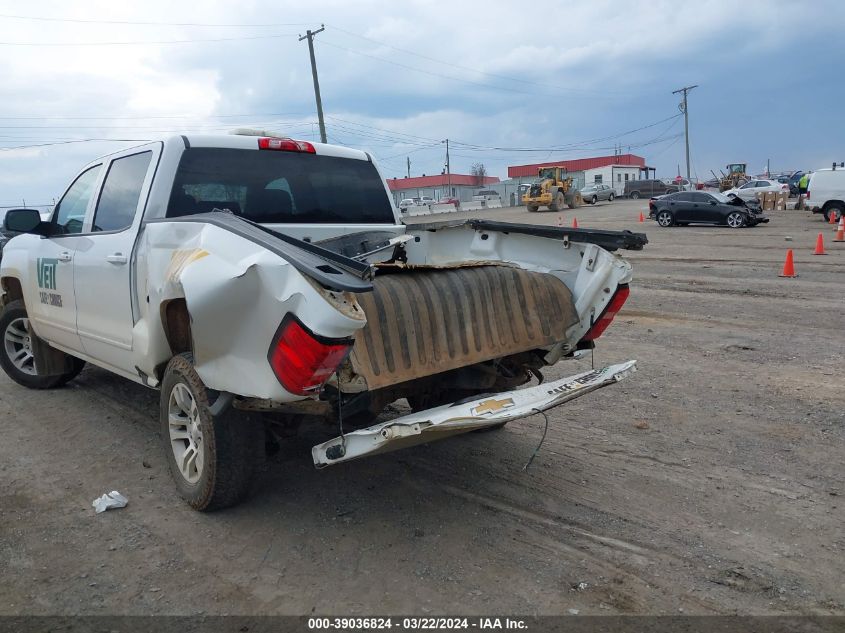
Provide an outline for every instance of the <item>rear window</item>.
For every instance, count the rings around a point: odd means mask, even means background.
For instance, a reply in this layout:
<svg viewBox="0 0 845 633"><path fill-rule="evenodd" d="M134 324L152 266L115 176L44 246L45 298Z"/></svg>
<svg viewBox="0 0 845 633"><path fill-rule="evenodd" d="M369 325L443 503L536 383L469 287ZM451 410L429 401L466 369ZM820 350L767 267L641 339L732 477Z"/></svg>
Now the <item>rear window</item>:
<svg viewBox="0 0 845 633"><path fill-rule="evenodd" d="M177 171L166 217L175 217L226 209L234 214L259 223L395 223L392 206L375 166L367 161L293 152L214 148L191 148L184 152Z"/></svg>

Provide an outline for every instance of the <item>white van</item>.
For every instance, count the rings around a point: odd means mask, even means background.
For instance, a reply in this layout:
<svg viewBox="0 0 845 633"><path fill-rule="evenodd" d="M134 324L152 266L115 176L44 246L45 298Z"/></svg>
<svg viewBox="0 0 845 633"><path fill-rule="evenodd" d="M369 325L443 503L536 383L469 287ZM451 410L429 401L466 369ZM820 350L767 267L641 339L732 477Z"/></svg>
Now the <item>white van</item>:
<svg viewBox="0 0 845 633"><path fill-rule="evenodd" d="M812 174L809 181L804 204L815 213L823 213L825 220L828 222L832 213L837 221L845 214L845 163L841 163L838 167L835 163L832 168L819 169Z"/></svg>

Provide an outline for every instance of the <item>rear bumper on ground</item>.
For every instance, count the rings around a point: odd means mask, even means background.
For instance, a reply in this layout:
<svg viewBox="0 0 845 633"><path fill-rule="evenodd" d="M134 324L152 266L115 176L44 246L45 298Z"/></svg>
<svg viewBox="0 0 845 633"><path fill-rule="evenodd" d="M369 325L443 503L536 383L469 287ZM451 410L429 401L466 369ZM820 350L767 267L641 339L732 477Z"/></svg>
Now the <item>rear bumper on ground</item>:
<svg viewBox="0 0 845 633"><path fill-rule="evenodd" d="M636 371L636 361L631 361L577 374L554 382L479 398L466 402L442 406L404 416L366 428L354 431L313 447L312 456L315 466L320 468L346 461L408 447L500 424L539 413L603 387L619 382Z"/></svg>

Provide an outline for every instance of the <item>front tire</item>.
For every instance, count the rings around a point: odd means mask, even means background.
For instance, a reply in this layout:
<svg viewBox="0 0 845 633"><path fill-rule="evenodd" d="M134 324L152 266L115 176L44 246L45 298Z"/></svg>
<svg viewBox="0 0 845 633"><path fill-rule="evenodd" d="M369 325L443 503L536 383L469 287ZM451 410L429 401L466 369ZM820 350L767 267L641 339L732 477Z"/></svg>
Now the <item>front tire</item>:
<svg viewBox="0 0 845 633"><path fill-rule="evenodd" d="M608 202L612 202L614 200L615 196L613 193L611 193L608 198Z"/></svg>
<svg viewBox="0 0 845 633"><path fill-rule="evenodd" d="M530 212L536 212L539 210L539 206L535 205L527 205L527 210Z"/></svg>
<svg viewBox="0 0 845 633"><path fill-rule="evenodd" d="M215 417L211 413L207 390L194 368L191 353L183 353L172 358L167 366L161 388L160 411L161 432L169 467L179 493L192 508L202 511L211 511L235 505L247 496L256 467L261 461L264 449L264 431L262 426L230 410Z"/></svg>
<svg viewBox="0 0 845 633"><path fill-rule="evenodd" d="M48 389L62 386L79 374L85 365L84 361L68 355L70 369L65 373L54 375L40 374L36 366L33 344L37 337L30 325L26 309L22 300L16 300L7 304L0 315L0 365L11 379L23 386L33 389Z"/></svg>
<svg viewBox="0 0 845 633"><path fill-rule="evenodd" d="M746 225L746 220L744 214L737 212L730 212L726 218L726 224L731 228L736 229L741 228Z"/></svg>
<svg viewBox="0 0 845 633"><path fill-rule="evenodd" d="M673 215L668 211L664 210L657 213L656 218L658 225L665 228L673 226L674 222Z"/></svg>

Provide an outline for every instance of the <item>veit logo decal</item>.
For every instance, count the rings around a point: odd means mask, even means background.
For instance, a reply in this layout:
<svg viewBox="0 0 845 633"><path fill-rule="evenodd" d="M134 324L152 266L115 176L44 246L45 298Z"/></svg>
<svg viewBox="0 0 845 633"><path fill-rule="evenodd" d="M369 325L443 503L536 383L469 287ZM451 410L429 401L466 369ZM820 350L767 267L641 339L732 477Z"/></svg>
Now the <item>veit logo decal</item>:
<svg viewBox="0 0 845 633"><path fill-rule="evenodd" d="M58 260L54 258L37 258L37 272L38 286L45 289L51 290L55 290L57 286L56 275Z"/></svg>
<svg viewBox="0 0 845 633"><path fill-rule="evenodd" d="M57 286L57 268L58 260L54 258L37 258L37 279L39 287L48 290L56 290ZM46 292L43 290L39 292L40 303L60 308L63 306L61 294L51 292Z"/></svg>

